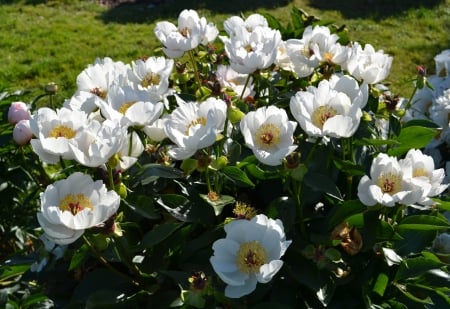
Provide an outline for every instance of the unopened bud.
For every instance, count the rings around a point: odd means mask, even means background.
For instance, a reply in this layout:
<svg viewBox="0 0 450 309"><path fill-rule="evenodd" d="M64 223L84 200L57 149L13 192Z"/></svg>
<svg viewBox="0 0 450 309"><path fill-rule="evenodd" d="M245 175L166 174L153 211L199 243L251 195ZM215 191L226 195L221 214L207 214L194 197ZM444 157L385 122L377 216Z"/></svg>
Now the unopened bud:
<svg viewBox="0 0 450 309"><path fill-rule="evenodd" d="M45 90L47 94L53 95L57 93L58 91L58 87L56 83L52 82L48 83L45 87Z"/></svg>
<svg viewBox="0 0 450 309"><path fill-rule="evenodd" d="M22 120L28 120L31 118L31 114L27 105L23 102L18 101L20 102L15 102L11 103L11 104L8 111L8 122L13 125L17 123Z"/></svg>
<svg viewBox="0 0 450 309"><path fill-rule="evenodd" d="M17 144L22 146L28 144L31 139L33 136L33 134L30 127L30 121L26 119L25 120L21 120L17 123L16 124L13 130L13 139Z"/></svg>

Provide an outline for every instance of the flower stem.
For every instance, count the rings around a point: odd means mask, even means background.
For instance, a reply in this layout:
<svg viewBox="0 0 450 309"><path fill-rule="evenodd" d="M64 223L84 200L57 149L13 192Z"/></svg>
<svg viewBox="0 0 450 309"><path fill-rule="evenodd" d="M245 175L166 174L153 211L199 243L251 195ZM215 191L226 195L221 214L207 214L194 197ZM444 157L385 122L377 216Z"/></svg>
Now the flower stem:
<svg viewBox="0 0 450 309"><path fill-rule="evenodd" d="M99 253L85 235L82 235L83 239L86 244L94 255L103 265L116 274L130 282L134 285L138 287L140 286L140 284L132 278L116 269Z"/></svg>
<svg viewBox="0 0 450 309"><path fill-rule="evenodd" d="M248 74L248 75L243 88L239 99L242 100L243 100L244 94L247 87L251 78L251 74Z"/></svg>
<svg viewBox="0 0 450 309"><path fill-rule="evenodd" d="M201 86L202 88L202 82L201 84L200 76L194 54L192 50L191 50L188 52L190 60L192 64L196 81L200 90Z"/></svg>

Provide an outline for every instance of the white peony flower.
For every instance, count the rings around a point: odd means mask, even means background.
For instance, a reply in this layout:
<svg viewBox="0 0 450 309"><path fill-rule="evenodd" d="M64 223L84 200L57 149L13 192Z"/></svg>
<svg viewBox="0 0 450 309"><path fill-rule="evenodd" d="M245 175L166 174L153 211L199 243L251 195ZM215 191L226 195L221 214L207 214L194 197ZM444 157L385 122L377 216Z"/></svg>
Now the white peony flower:
<svg viewBox="0 0 450 309"><path fill-rule="evenodd" d="M121 125L116 121L106 120L101 123L94 120L87 129L82 132L78 142L77 147L70 145L70 147L74 155L75 160L84 166L93 167L98 167L104 164L120 150L127 137L127 128Z"/></svg>
<svg viewBox="0 0 450 309"><path fill-rule="evenodd" d="M359 125L362 114L361 105L364 105L367 99L363 90L358 89L357 84L352 83L351 78L343 77L338 81L332 82L325 80L321 81L317 88L313 86L308 87L306 91L299 91L290 99L290 109L292 114L306 133L311 136L320 137L326 136L339 138L352 136L356 131Z"/></svg>
<svg viewBox="0 0 450 309"><path fill-rule="evenodd" d="M36 138L30 141L34 151L43 162L55 164L61 159L73 159L74 157L69 144L72 144L77 147L80 134L87 128L88 124L87 114L82 111L73 111L64 107L55 111L49 108L44 107L39 109L30 120L30 126L33 133Z"/></svg>
<svg viewBox="0 0 450 309"><path fill-rule="evenodd" d="M172 147L168 152L170 156L177 160L182 160L190 157L198 150L212 145L216 140L218 134L223 131L227 112L227 106L224 101L210 97L203 103L179 101L179 105L167 118L165 122L165 132L167 136L176 146Z"/></svg>
<svg viewBox="0 0 450 309"><path fill-rule="evenodd" d="M128 76L131 69L129 65L119 61L114 61L108 57L103 58L97 58L93 64L89 64L77 77L77 91L75 95L76 96L83 92L90 94L90 96L94 97L93 102L106 99L111 85L119 82L123 85L128 84ZM95 107L90 100L82 109L90 113ZM86 98L86 94L84 94L82 98Z"/></svg>
<svg viewBox="0 0 450 309"><path fill-rule="evenodd" d="M293 121L289 121L286 111L274 106L260 107L255 111L251 111L242 118L240 124L240 128L245 140L246 145L251 149L258 160L265 164L273 166L280 165L283 159L298 147L292 143L294 142L293 135L297 123Z"/></svg>
<svg viewBox="0 0 450 309"><path fill-rule="evenodd" d="M140 59L132 63L132 73L129 79L137 85L138 89L144 89L148 91L150 97L150 101L157 102L162 100L168 91L169 87L169 78L174 65L173 59L167 59L163 57L150 57L145 60Z"/></svg>
<svg viewBox="0 0 450 309"><path fill-rule="evenodd" d="M376 84L386 79L390 72L393 58L386 54L382 50L376 51L371 44L366 44L363 50L359 43L355 42L353 45L347 62L342 65L343 69L347 70L351 75L358 79L363 81L368 84Z"/></svg>
<svg viewBox="0 0 450 309"><path fill-rule="evenodd" d="M414 182L424 190L423 198L417 202L419 204L428 206L434 204L434 201L429 198L441 194L449 186L442 184L445 176L445 171L443 168L435 169L434 161L432 157L423 153L419 150L414 149L410 149L406 155L405 158L399 161L401 166L405 160L409 160L412 168L412 181Z"/></svg>
<svg viewBox="0 0 450 309"><path fill-rule="evenodd" d="M269 218L262 214L256 216L251 220L235 220L225 225L226 238L220 239L214 242L213 246L214 254L210 259L213 268L216 273L227 285L225 289L225 296L232 298L239 298L254 291L258 282L263 283L269 283L283 265L282 257L291 243L291 241L286 240L283 224L279 219L275 220Z"/></svg>
<svg viewBox="0 0 450 309"><path fill-rule="evenodd" d="M100 108L103 116L107 119L120 121L123 126L130 126L143 127L151 124L162 115L164 105L160 102L154 103L150 101L150 97L147 91L135 89L130 86L121 86L117 84L113 86L112 85L105 101L100 102Z"/></svg>
<svg viewBox="0 0 450 309"><path fill-rule="evenodd" d="M247 83L248 74L241 74L232 69L230 66L222 65L218 65L216 73L216 77L220 84L222 88L228 88L234 91L238 97L242 95L242 98L245 98L249 96L254 96L255 92L253 89L253 80L250 76L250 79Z"/></svg>
<svg viewBox="0 0 450 309"><path fill-rule="evenodd" d="M164 130L166 118L161 118L156 120L153 124L144 128L144 131L146 134L152 141L159 142L167 138L167 136Z"/></svg>
<svg viewBox="0 0 450 309"><path fill-rule="evenodd" d="M341 45L337 42L339 38L337 34L331 34L330 29L325 26L320 26L318 25L313 27L311 26L306 27L304 31L301 39L290 39L285 42L285 47L286 53L292 63L293 69L298 77L305 77L311 75L315 69L322 63L329 63L341 65L347 60L348 51L347 47Z"/></svg>
<svg viewBox="0 0 450 309"><path fill-rule="evenodd" d="M212 23L208 23L204 17L200 18L195 10L183 10L178 17L178 27L167 21L158 22L154 30L156 36L164 46L163 50L166 55L171 58L179 58L187 51L189 51L201 44L205 45L214 40L218 34L218 30Z"/></svg>
<svg viewBox="0 0 450 309"><path fill-rule="evenodd" d="M228 18L224 23L224 28L228 35L231 37L238 35L241 29L245 29L247 32L251 33L255 28L260 27L269 27L268 23L265 17L256 13L249 16L244 20L238 16L233 16Z"/></svg>
<svg viewBox="0 0 450 309"><path fill-rule="evenodd" d="M241 28L235 29L235 35L229 37L220 37L225 46L225 51L230 61L230 65L236 72L244 74L249 74L254 72L259 69L265 69L272 65L276 59L278 46L281 41L281 35L279 31L266 27L256 27L252 32L248 32L246 28Z"/></svg>
<svg viewBox="0 0 450 309"><path fill-rule="evenodd" d="M108 191L102 181L95 181L88 175L77 172L65 179L58 181L53 184L48 186L44 192L40 194L41 205L40 212L37 213L37 218L47 237L57 244L62 245L69 244L73 242L83 234L85 229L93 227L102 223L108 219L118 210L120 203L120 197L115 191Z"/></svg>
<svg viewBox="0 0 450 309"><path fill-rule="evenodd" d="M392 207L397 203L407 205L411 205L416 203L423 198L424 190L410 182L412 175L412 166L410 160L404 160L401 165L395 157L391 157L381 152L373 161L370 170L370 177L366 175L362 177L358 185L358 197L363 204L369 206L373 206L377 204Z"/></svg>
<svg viewBox="0 0 450 309"><path fill-rule="evenodd" d="M122 172L126 170L136 163L138 159L145 150L144 146L138 134L134 131L130 133L129 132L121 145L120 149L117 153L119 159L117 164L114 168L119 171Z"/></svg>
<svg viewBox="0 0 450 309"><path fill-rule="evenodd" d="M450 49L446 49L448 50L444 50L440 53L434 57L436 71L436 75L441 76L450 76Z"/></svg>

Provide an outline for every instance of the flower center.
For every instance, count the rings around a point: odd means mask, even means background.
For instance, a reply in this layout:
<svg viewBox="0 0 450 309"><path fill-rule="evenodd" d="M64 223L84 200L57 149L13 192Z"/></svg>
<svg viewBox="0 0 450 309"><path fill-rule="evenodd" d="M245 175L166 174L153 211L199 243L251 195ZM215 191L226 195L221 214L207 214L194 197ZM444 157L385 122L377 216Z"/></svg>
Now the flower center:
<svg viewBox="0 0 450 309"><path fill-rule="evenodd" d="M143 87L147 87L153 85L159 85L161 80L160 75L156 73L150 72L151 73L147 73L147 74L141 82L141 84Z"/></svg>
<svg viewBox="0 0 450 309"><path fill-rule="evenodd" d="M68 127L63 125L59 125L57 126L56 126L50 131L49 136L50 137L54 138L63 137L67 139L71 139L72 138L76 135L76 131L71 128Z"/></svg>
<svg viewBox="0 0 450 309"><path fill-rule="evenodd" d="M312 123L317 127L323 130L323 126L326 121L331 118L337 115L337 111L331 107L329 106L321 106L315 110L314 111L312 115Z"/></svg>
<svg viewBox="0 0 450 309"><path fill-rule="evenodd" d="M129 102L123 103L120 107L118 111L122 114L125 115L126 111L134 104L136 103L134 100L133 102Z"/></svg>
<svg viewBox="0 0 450 309"><path fill-rule="evenodd" d="M186 37L186 38L190 36L191 32L191 31L192 30L187 27L184 28L179 30L180 34L185 37Z"/></svg>
<svg viewBox="0 0 450 309"><path fill-rule="evenodd" d="M259 147L264 148L270 148L275 146L279 143L280 139L280 131L279 127L271 123L267 124L264 124L259 127L256 133L256 137L255 140Z"/></svg>
<svg viewBox="0 0 450 309"><path fill-rule="evenodd" d="M328 52L326 52L325 54L324 52L323 58L325 62L332 63L332 60L334 55L332 53Z"/></svg>
<svg viewBox="0 0 450 309"><path fill-rule="evenodd" d="M91 93L98 96L99 97L103 99L105 99L107 95L107 91L99 87L96 87L92 89L91 88L90 93Z"/></svg>
<svg viewBox="0 0 450 309"><path fill-rule="evenodd" d="M68 211L71 212L74 216L86 208L93 210L93 206L90 201L88 197L83 194L80 193L75 195L73 194L69 194L64 197L60 202L59 204L59 208L64 211Z"/></svg>
<svg viewBox="0 0 450 309"><path fill-rule="evenodd" d="M390 172L388 173L381 173L381 174L378 178L376 184L380 187L383 192L392 195L400 191L401 187L401 182L402 178L401 175Z"/></svg>
<svg viewBox="0 0 450 309"><path fill-rule="evenodd" d="M185 135L189 136L190 134L190 129L199 125L203 125L202 126L206 125L206 118L204 117L199 117L195 119L191 121L191 122L188 126L185 132Z"/></svg>
<svg viewBox="0 0 450 309"><path fill-rule="evenodd" d="M236 262L238 267L242 272L247 273L255 273L259 272L260 267L268 262L268 254L264 247L257 241L252 241L250 242L246 242L242 244L239 249L237 254L237 258Z"/></svg>
<svg viewBox="0 0 450 309"><path fill-rule="evenodd" d="M413 177L420 177L422 176L429 177L428 174L428 172L423 168L418 168L413 170Z"/></svg>

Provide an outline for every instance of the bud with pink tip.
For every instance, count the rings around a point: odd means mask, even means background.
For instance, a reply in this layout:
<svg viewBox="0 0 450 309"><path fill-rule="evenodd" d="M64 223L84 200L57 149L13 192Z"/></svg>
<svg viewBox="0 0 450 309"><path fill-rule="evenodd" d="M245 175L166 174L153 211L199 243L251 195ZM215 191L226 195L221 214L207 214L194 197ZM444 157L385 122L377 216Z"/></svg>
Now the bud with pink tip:
<svg viewBox="0 0 450 309"><path fill-rule="evenodd" d="M13 130L13 139L17 144L22 146L28 144L31 139L33 136L33 134L30 127L30 121L27 119L23 119L16 123L16 124Z"/></svg>
<svg viewBox="0 0 450 309"><path fill-rule="evenodd" d="M9 123L13 124L13 125L17 123L22 120L29 120L31 116L31 114L27 105L23 102L13 102L10 107L8 111L8 119Z"/></svg>

